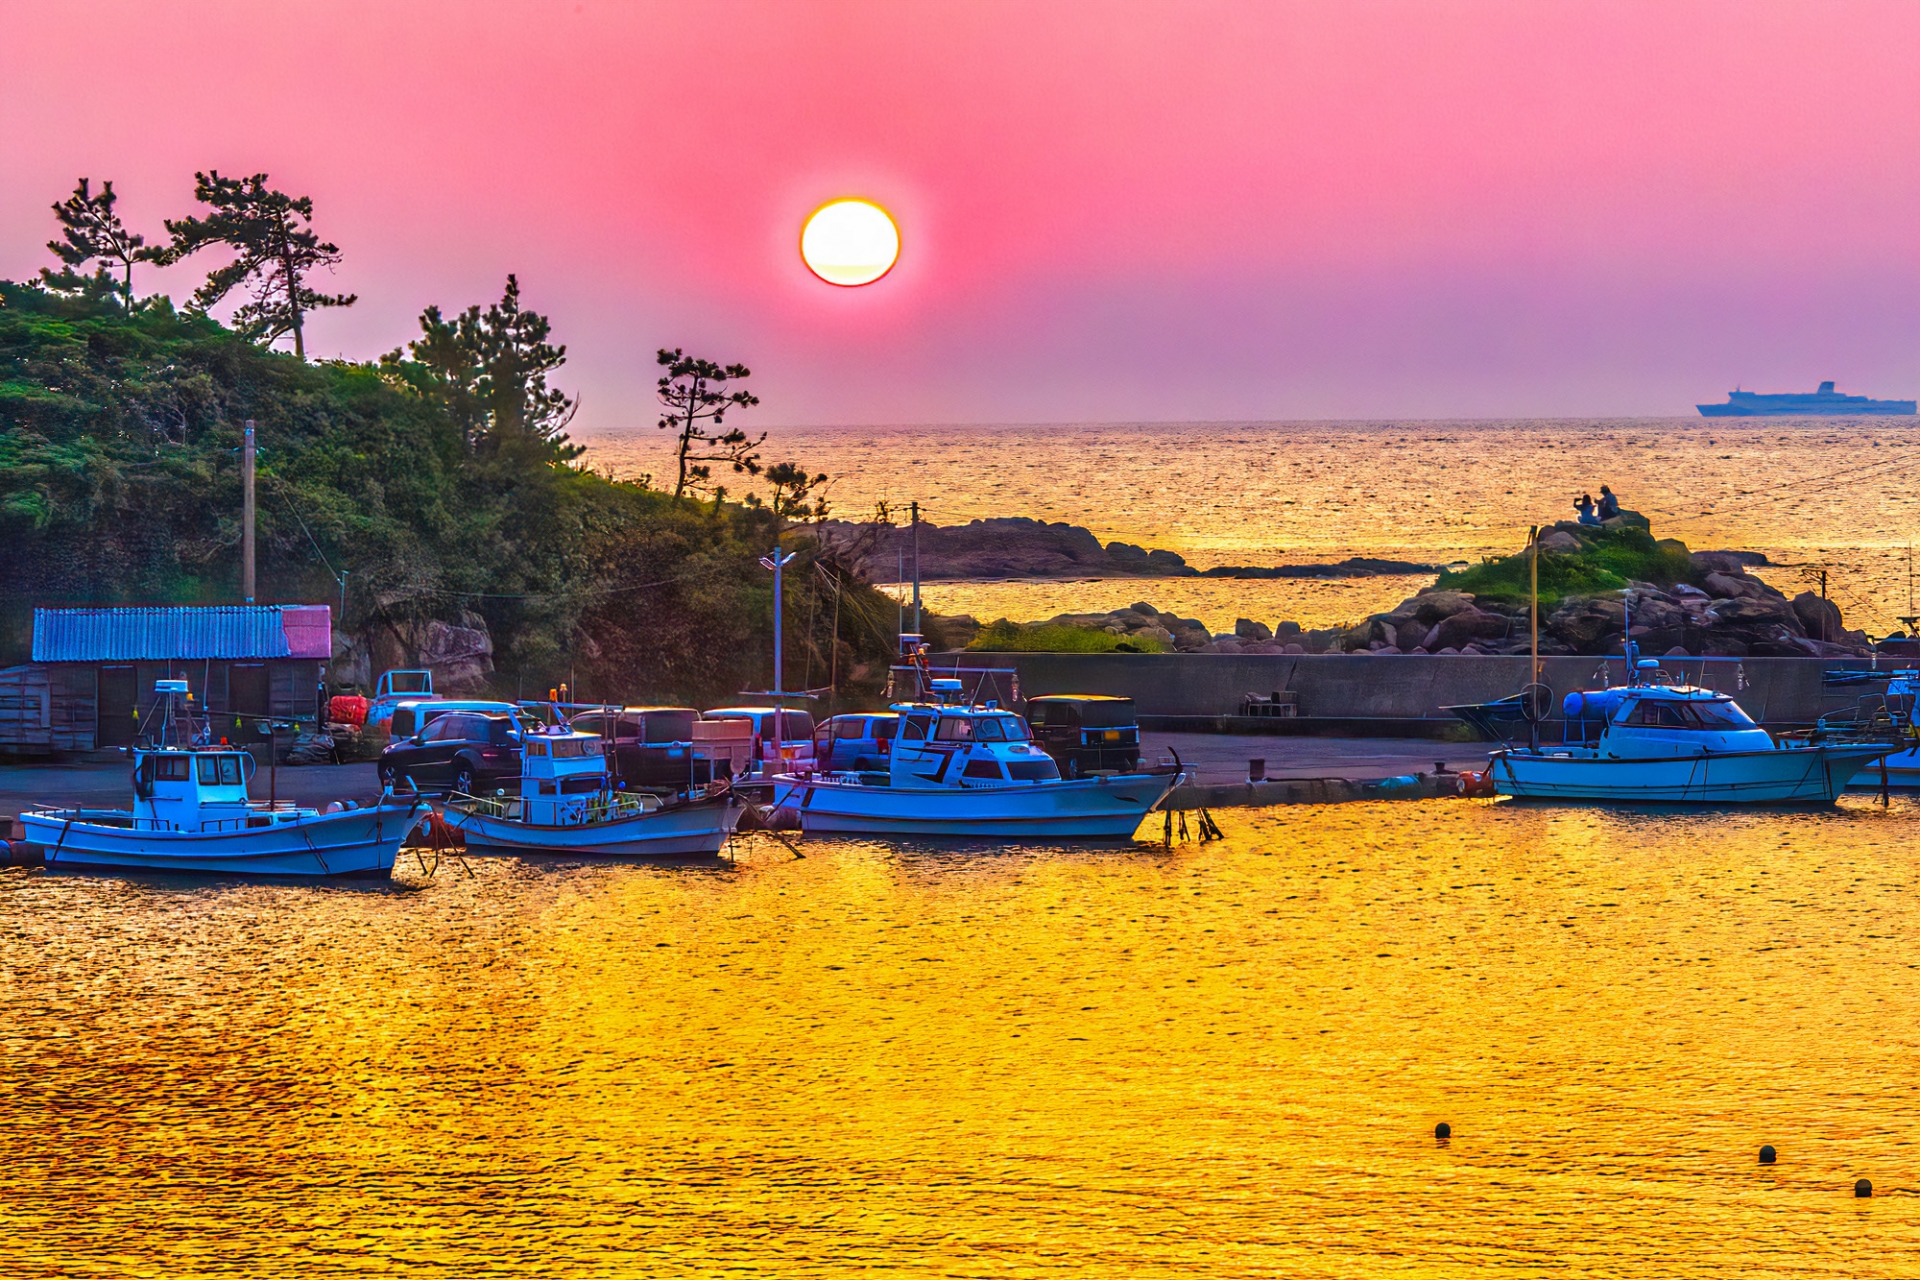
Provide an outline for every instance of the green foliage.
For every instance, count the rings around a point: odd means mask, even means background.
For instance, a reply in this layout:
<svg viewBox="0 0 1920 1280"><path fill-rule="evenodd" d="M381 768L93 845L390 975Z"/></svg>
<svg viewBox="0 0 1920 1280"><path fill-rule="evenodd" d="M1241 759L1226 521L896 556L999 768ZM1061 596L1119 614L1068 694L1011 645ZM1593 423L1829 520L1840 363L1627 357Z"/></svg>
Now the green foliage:
<svg viewBox="0 0 1920 1280"><path fill-rule="evenodd" d="M234 313L234 326L247 337L269 343L290 331L296 357L304 359L303 325L305 313L316 308L353 305L356 295L326 295L308 288L306 278L315 268L337 266L342 256L336 245L320 241L311 228L312 198L289 196L266 186L268 174L258 173L244 179L227 178L213 171L196 174L196 198L214 209L211 215L164 222L173 239L156 260L172 263L211 245L225 245L236 253L235 261L212 272L194 296L194 305L204 312L236 287L250 282L254 299Z"/></svg>
<svg viewBox="0 0 1920 1280"><path fill-rule="evenodd" d="M1123 638L1097 628L1049 624L1029 627L1002 619L983 628L967 649L994 652L1057 652L1064 653L1167 652L1167 645L1142 637Z"/></svg>
<svg viewBox="0 0 1920 1280"><path fill-rule="evenodd" d="M767 682L772 579L756 563L776 538L770 511L691 503L568 465L564 449L532 427L551 400L542 379L562 354L524 314L498 307L500 346L519 346L529 411L511 441L494 440L506 374L476 375L444 394L427 394L392 367L301 360L261 348L198 311L178 315L163 297L127 313L116 298L0 282L0 570L0 665L25 661L33 605L65 603L231 603L237 598L240 491L238 447L246 420L258 423L258 593L263 600L339 603L338 569L350 575L342 630L372 655L375 668L413 665L430 623L485 624L495 643L496 690L508 696L569 680L588 697L712 700ZM844 688L885 678L895 607L806 538L788 538L802 556L787 572L787 666L820 686L835 674ZM496 349L481 340L461 358L484 370ZM476 440L464 395L489 428ZM495 324L491 311L473 321L477 332Z"/></svg>
<svg viewBox="0 0 1920 1280"><path fill-rule="evenodd" d="M1539 589L1542 611L1549 611L1566 598L1617 591L1638 580L1666 588L1680 582L1695 582L1699 576L1683 543L1672 540L1656 541L1645 527L1584 530L1581 550L1565 553L1543 551L1540 556ZM1442 571L1436 584L1439 588L1517 602L1528 601L1531 590L1530 563L1525 552L1512 556L1487 559L1462 571Z"/></svg>
<svg viewBox="0 0 1920 1280"><path fill-rule="evenodd" d="M445 320L438 306L429 306L419 319L424 337L407 345L408 359L397 349L381 357L380 366L395 384L428 399L460 425L471 445L495 451L545 453L560 461L576 457L584 450L568 444L564 430L577 406L577 400L547 385L545 376L565 363L566 347L547 344L551 326L545 316L521 307L517 276L509 274L502 300L483 311L476 303L451 321Z"/></svg>

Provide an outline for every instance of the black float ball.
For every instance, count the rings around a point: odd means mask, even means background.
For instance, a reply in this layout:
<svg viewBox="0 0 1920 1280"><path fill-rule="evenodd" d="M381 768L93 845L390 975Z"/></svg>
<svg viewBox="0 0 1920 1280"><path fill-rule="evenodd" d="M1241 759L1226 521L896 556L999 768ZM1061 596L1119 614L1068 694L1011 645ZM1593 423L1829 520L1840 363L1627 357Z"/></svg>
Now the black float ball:
<svg viewBox="0 0 1920 1280"><path fill-rule="evenodd" d="M1434 1135L1436 1139L1441 1140L1450 1139L1451 1135L1451 1127L1449 1123L1445 1122L1440 1122L1435 1126Z"/></svg>
<svg viewBox="0 0 1920 1280"><path fill-rule="evenodd" d="M1776 1163L1776 1151L1772 1145L1764 1145L1759 1149L1758 1158L1759 1164L1770 1165Z"/></svg>
<svg viewBox="0 0 1920 1280"><path fill-rule="evenodd" d="M1859 1198L1868 1198L1872 1196L1873 1192L1871 1181L1865 1178L1860 1178L1854 1185L1854 1197Z"/></svg>

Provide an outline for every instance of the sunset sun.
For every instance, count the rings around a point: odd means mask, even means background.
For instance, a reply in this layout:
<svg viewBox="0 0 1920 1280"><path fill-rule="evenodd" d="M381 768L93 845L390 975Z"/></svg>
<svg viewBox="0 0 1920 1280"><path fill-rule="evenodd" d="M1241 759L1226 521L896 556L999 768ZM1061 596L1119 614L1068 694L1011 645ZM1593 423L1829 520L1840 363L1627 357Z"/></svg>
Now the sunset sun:
<svg viewBox="0 0 1920 1280"><path fill-rule="evenodd" d="M877 205L857 198L830 202L811 213L801 234L801 254L809 269L822 280L837 286L851 287L869 284L881 278L893 267L900 250L900 234L891 216Z"/></svg>

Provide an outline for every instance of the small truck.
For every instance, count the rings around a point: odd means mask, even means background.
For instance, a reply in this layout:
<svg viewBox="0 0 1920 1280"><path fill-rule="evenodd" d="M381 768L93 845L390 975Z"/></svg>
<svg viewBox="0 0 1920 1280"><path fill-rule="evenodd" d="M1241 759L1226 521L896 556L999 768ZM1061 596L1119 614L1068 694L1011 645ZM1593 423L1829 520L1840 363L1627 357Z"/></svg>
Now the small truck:
<svg viewBox="0 0 1920 1280"><path fill-rule="evenodd" d="M395 709L400 703L437 700L438 696L433 690L431 671L425 670L389 670L379 677L374 696L368 709L366 722L368 726L388 726Z"/></svg>

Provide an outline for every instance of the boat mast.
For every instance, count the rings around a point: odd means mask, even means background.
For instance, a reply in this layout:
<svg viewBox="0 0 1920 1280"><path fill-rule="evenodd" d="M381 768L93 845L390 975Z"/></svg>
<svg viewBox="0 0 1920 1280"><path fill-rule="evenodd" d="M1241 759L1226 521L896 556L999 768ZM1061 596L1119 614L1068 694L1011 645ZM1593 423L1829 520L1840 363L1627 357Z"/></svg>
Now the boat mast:
<svg viewBox="0 0 1920 1280"><path fill-rule="evenodd" d="M1531 572L1531 683L1538 684L1540 677L1539 640L1538 543L1538 525L1529 529L1528 541Z"/></svg>

